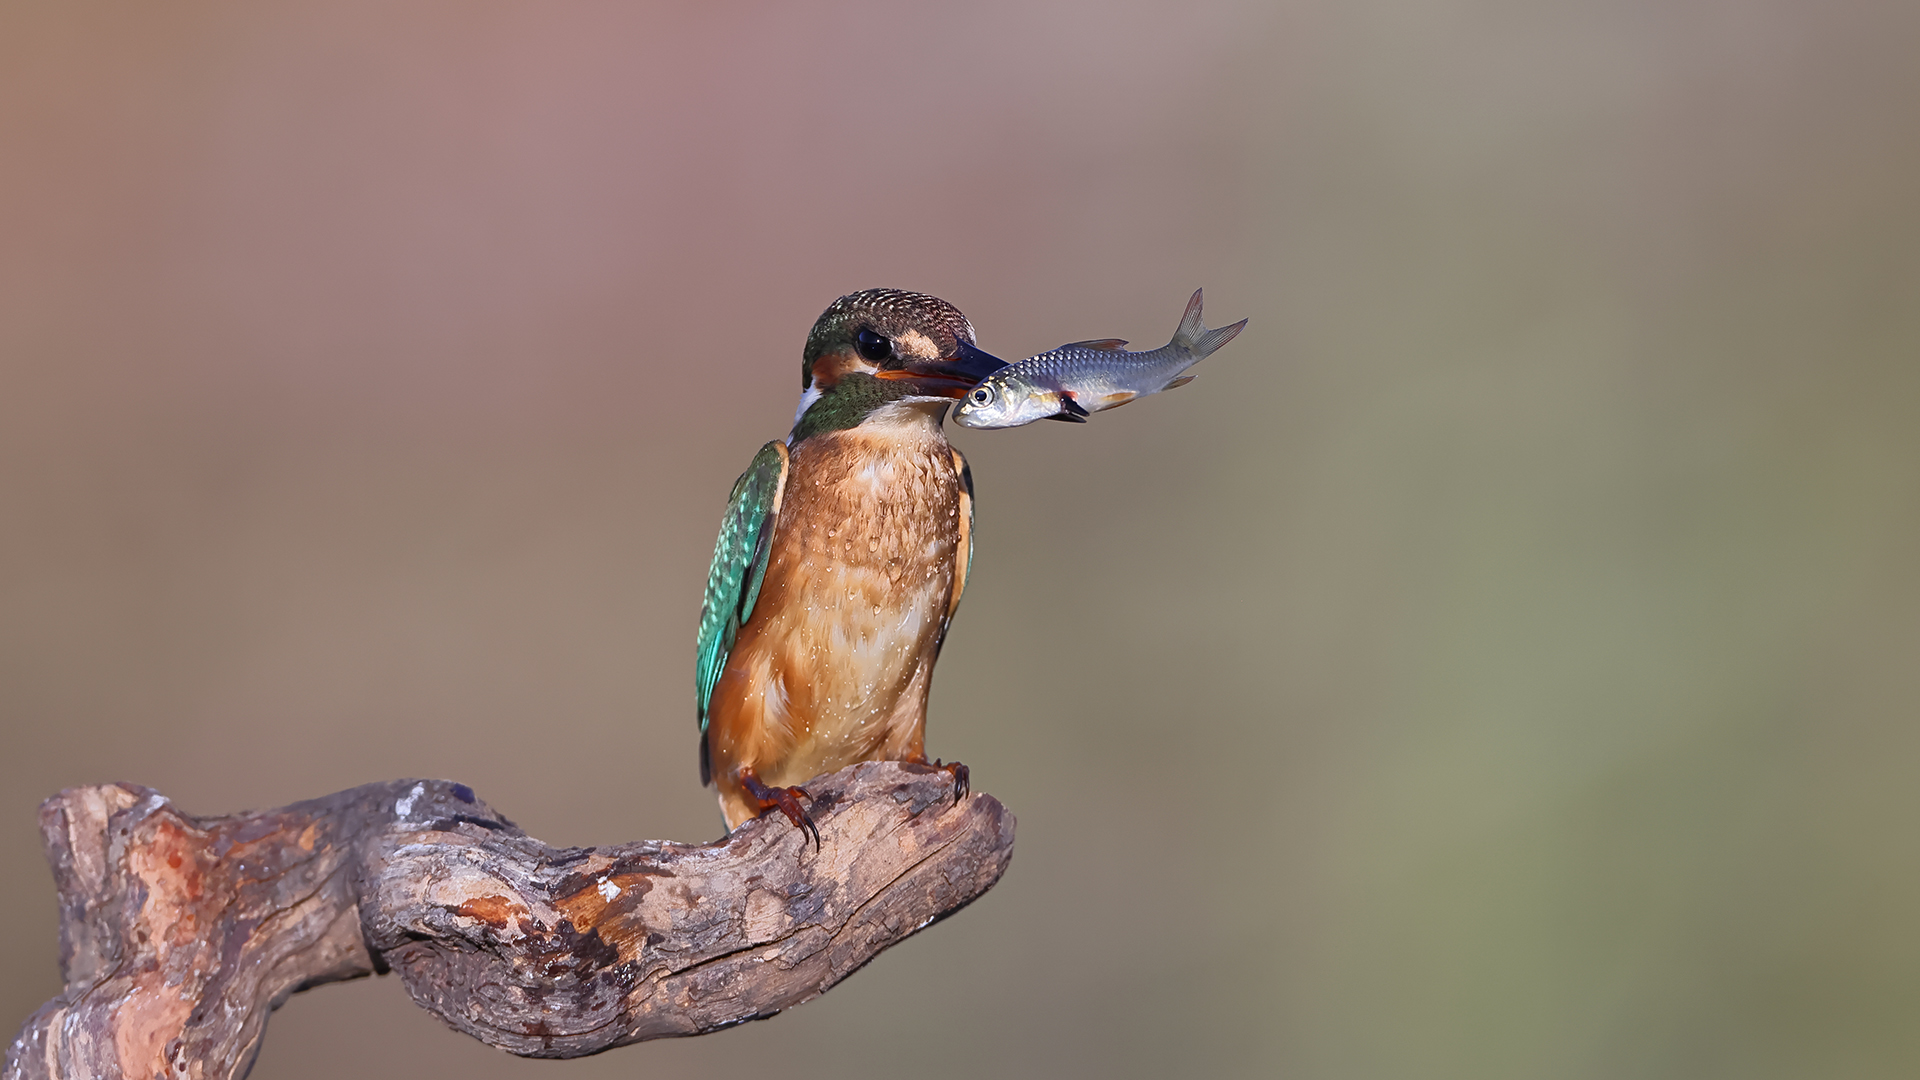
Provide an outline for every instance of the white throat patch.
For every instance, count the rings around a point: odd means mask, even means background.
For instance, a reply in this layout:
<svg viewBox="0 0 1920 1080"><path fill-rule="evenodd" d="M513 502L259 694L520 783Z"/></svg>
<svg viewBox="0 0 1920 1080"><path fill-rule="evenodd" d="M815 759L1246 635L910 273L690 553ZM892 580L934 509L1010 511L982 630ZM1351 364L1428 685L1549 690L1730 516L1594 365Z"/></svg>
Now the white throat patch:
<svg viewBox="0 0 1920 1080"><path fill-rule="evenodd" d="M816 385L810 384L803 392L799 400L794 419L794 427L798 426L801 419L812 405L820 399L822 392ZM787 442L791 444L791 431L787 438Z"/></svg>

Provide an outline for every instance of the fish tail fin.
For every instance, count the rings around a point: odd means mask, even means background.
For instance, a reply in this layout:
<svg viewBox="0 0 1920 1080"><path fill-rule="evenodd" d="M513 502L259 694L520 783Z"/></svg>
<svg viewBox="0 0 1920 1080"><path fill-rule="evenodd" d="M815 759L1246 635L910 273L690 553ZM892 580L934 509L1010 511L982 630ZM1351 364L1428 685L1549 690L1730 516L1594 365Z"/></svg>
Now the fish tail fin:
<svg viewBox="0 0 1920 1080"><path fill-rule="evenodd" d="M1189 302L1172 340L1173 345L1187 351L1191 351L1206 331L1202 318L1203 290L1197 288Z"/></svg>
<svg viewBox="0 0 1920 1080"><path fill-rule="evenodd" d="M1193 356L1195 362L1206 357L1230 341L1246 326L1247 319L1218 329L1208 330L1202 321L1203 290L1197 289L1190 301L1171 343Z"/></svg>
<svg viewBox="0 0 1920 1080"><path fill-rule="evenodd" d="M1247 320L1243 319L1230 325L1202 333L1192 349L1196 358L1204 358L1226 344L1241 332L1247 324Z"/></svg>

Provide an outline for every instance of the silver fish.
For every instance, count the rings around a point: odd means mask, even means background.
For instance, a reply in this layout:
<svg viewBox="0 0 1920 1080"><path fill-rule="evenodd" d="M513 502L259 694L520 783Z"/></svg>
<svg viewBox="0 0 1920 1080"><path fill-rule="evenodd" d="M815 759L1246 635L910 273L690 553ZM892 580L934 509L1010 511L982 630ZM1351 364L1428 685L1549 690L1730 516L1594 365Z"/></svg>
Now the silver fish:
<svg viewBox="0 0 1920 1080"><path fill-rule="evenodd" d="M1184 372L1231 340L1245 327L1247 319L1210 331L1202 323L1202 291L1196 290L1170 343L1156 350L1135 352L1122 348L1127 342L1117 339L1075 342L1004 367L980 382L963 397L952 416L962 426L984 429L1018 427L1044 418L1083 423L1091 413L1114 408L1146 395L1181 386L1195 378Z"/></svg>

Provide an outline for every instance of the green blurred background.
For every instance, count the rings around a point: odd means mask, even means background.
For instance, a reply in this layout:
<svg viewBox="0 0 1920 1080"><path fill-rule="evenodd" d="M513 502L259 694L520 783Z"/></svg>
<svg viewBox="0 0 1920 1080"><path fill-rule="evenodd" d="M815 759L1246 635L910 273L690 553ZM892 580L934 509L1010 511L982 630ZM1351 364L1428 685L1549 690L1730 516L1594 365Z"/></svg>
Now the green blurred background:
<svg viewBox="0 0 1920 1080"><path fill-rule="evenodd" d="M67 784L135 780L202 814L269 806L387 777L456 777L550 843L715 837L720 820L695 775L690 648L705 566L729 485L760 443L789 426L805 331L834 296L877 284L930 291L957 303L1004 357L1096 335L1163 343L1192 287L1206 286L1210 322L1253 321L1190 387L1078 426L958 433L979 491L975 578L936 679L928 743L1019 814L1018 857L998 889L813 1003L766 1023L559 1065L515 1060L444 1030L387 977L299 995L272 1022L256 1077L1277 1076L1316 1078L1914 1077L1920 1056L1920 4L1319 0L1231 4L16 3L0 7L0 909L0 1020L12 1025L58 989L53 896L33 820L37 802Z"/></svg>

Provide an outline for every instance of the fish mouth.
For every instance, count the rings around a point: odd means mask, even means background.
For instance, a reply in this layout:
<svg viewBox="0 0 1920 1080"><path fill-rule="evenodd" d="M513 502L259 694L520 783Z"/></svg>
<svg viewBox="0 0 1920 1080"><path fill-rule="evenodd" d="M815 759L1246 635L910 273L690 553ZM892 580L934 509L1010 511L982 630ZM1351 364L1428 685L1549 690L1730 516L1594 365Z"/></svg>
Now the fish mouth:
<svg viewBox="0 0 1920 1080"><path fill-rule="evenodd" d="M964 397L968 390L999 369L1008 366L1006 362L965 342L959 342L954 356L933 361L911 360L896 369L886 369L874 373L877 378L906 382L920 395L955 399Z"/></svg>

